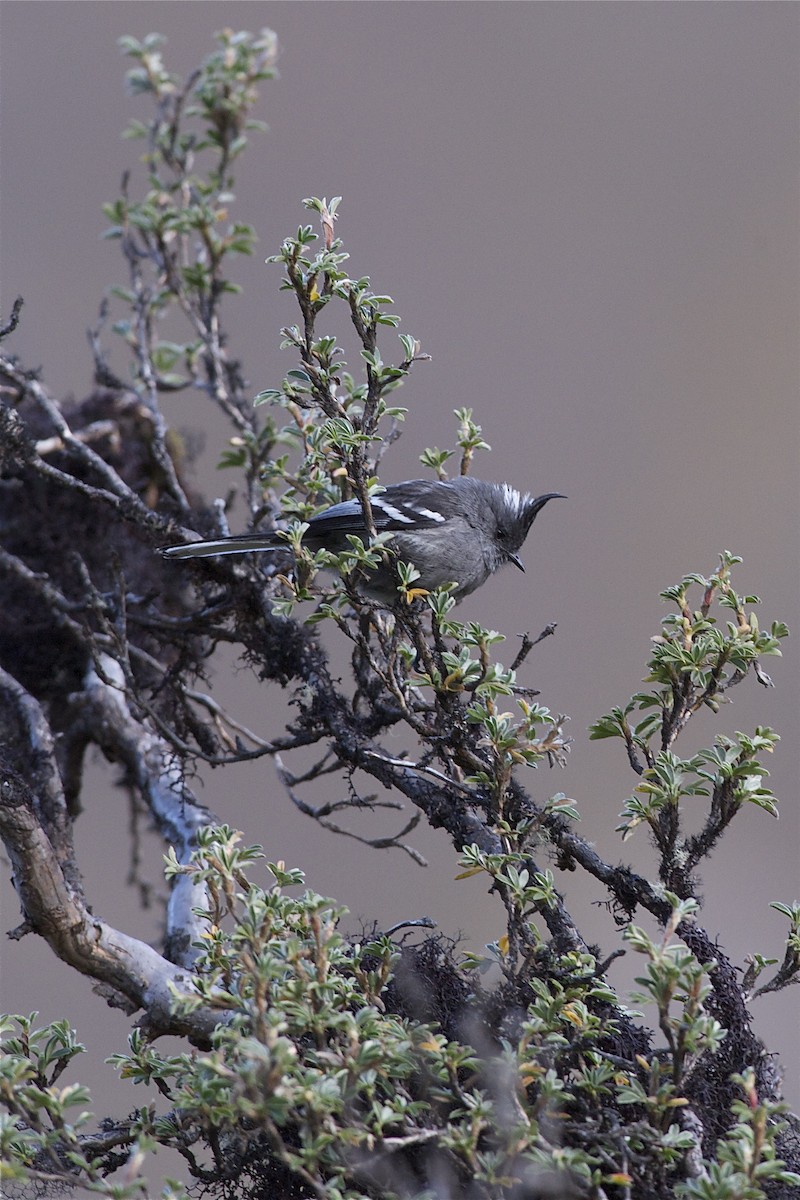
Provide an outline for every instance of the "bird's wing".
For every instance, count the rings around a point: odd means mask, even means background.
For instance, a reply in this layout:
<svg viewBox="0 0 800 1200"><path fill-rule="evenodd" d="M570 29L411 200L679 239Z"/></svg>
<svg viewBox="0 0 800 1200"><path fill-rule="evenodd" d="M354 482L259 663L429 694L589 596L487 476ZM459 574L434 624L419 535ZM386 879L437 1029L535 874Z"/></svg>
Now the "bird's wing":
<svg viewBox="0 0 800 1200"><path fill-rule="evenodd" d="M412 526L416 528L429 527L442 522L457 509L457 496L445 484L433 485L427 480L414 480L398 485L390 485L382 492L370 499L375 527L378 532L402 532ZM309 522L310 532L324 540L327 529L342 533L364 534L366 530L360 499L351 499L334 505L313 517Z"/></svg>

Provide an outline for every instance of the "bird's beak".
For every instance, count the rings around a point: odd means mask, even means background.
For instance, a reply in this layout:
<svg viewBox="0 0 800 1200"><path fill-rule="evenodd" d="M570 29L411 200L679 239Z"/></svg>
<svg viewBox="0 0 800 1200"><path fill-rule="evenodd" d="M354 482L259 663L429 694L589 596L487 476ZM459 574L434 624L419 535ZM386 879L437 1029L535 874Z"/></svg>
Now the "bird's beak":
<svg viewBox="0 0 800 1200"><path fill-rule="evenodd" d="M518 569L525 573L525 567L520 557L516 554L512 554L508 556L509 561L515 565Z"/></svg>

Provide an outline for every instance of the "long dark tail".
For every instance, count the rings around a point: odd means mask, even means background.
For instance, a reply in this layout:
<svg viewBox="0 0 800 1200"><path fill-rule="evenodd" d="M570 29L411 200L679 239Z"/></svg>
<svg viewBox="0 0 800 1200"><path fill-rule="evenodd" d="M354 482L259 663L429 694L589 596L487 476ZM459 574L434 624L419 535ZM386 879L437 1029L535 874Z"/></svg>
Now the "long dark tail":
<svg viewBox="0 0 800 1200"><path fill-rule="evenodd" d="M219 555L240 554L252 552L271 551L285 547L285 543L276 541L274 535L264 534L243 534L222 538L167 547L161 550L163 557L171 559L204 558Z"/></svg>

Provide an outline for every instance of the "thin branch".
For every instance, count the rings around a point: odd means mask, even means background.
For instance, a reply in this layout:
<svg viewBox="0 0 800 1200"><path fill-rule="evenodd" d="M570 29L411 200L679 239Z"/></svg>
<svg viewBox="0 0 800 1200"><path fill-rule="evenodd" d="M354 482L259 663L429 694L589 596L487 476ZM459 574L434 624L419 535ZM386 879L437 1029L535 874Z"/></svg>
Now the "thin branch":
<svg viewBox="0 0 800 1200"><path fill-rule="evenodd" d="M295 780L285 767L279 754L275 754L276 770L290 798L299 811L315 820L323 827L339 835L344 836L376 849L401 849L406 853L420 866L427 867L428 863L424 856L412 846L400 840L419 825L421 814L415 814L397 834L378 838L367 838L343 827L328 819L328 814L350 808L401 808L399 804L389 801L358 801L353 800L334 802L316 808L301 799L294 790Z"/></svg>
<svg viewBox="0 0 800 1200"><path fill-rule="evenodd" d="M428 916L416 919L410 919L398 922L384 931L385 936L390 937L401 929L408 928L418 928L435 929L438 925Z"/></svg>
<svg viewBox="0 0 800 1200"><path fill-rule="evenodd" d="M546 638L553 635L557 627L557 622L552 622L547 625L535 639L531 639L527 632L521 636L521 646L516 656L511 665L511 670L517 670L522 664L532 649L536 645Z"/></svg>
<svg viewBox="0 0 800 1200"><path fill-rule="evenodd" d="M62 440L66 448L72 452L102 479L108 491L140 515L147 517L147 525L151 524L154 514L104 459L73 433L57 402L51 398L43 386L8 360L4 359L2 363L3 373L16 384L22 394L27 394L47 417ZM103 489L91 488L93 494ZM162 518L159 523L165 526Z"/></svg>
<svg viewBox="0 0 800 1200"><path fill-rule="evenodd" d="M371 759L382 762L387 765L423 773L451 788L461 792L475 802L482 802L482 798L478 796L474 788L453 779L436 769L421 763L416 763L406 759L399 759L391 758L370 750L365 750L365 754Z"/></svg>
<svg viewBox="0 0 800 1200"><path fill-rule="evenodd" d="M9 320L0 326L0 342L17 328L24 301L22 297L17 297L13 303Z"/></svg>

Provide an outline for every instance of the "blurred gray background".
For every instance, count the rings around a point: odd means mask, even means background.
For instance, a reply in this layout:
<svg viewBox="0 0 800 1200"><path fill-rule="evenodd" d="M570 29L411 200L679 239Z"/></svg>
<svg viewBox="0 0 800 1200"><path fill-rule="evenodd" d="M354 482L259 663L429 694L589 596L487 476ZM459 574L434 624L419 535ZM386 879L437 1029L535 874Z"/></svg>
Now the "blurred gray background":
<svg viewBox="0 0 800 1200"><path fill-rule="evenodd" d="M588 741L589 722L639 689L648 649L664 611L657 593L689 571L711 572L725 547L744 556L737 583L762 595L761 623L784 618L796 634L769 666L775 690L745 681L717 721L703 715L682 742L687 755L721 731L771 724L782 733L771 781L783 803L779 823L758 810L743 812L704 871L705 923L738 965L751 952L780 957L787 923L767 905L798 897L798 351L798 131L800 8L792 4L294 2L290 3L24 3L2 4L2 306L24 294L23 321L10 346L61 396L89 391L92 368L84 334L108 285L126 281L117 243L102 241L101 201L111 200L142 145L119 138L130 117L149 118L147 100L126 97L117 36L164 32L167 64L184 75L210 50L215 29L273 27L281 41L280 81L265 84L257 114L270 122L239 165L235 217L257 226L260 251L237 269L245 294L227 302L232 345L256 391L277 385L292 362L279 348L280 326L296 319L289 296L278 292L279 270L262 262L307 216L300 203L305 195L344 195L339 227L354 275L368 273L430 355L397 398L410 409L405 435L383 460L385 482L419 474L418 454L428 445L454 445L454 407L472 405L495 452L479 457L476 473L535 491L559 490L570 497L542 513L523 552L529 573L497 576L459 610L509 635L508 662L519 634L558 621L558 632L535 649L522 675L551 709L570 714L573 749L564 771L540 770L526 779L538 799L560 790L575 798L584 816L579 830L606 855L650 872L654 862L643 833L622 847L612 827L635 782L620 744ZM348 905L350 929L375 918L383 927L427 914L475 951L503 931L502 911L478 878L455 883L457 857L443 839L419 829L414 840L431 861L423 870L400 852L370 851L325 832L293 810L267 761L206 775L200 797L275 858L305 869L310 886ZM33 938L2 946L2 1008L68 1018L93 1051L75 1075L96 1085L96 1109L120 1116L143 1097L103 1081L102 1057L123 1048L129 1025ZM147 939L158 937L158 910L139 911L136 889L127 884L128 805L99 761L79 834L89 898L104 917ZM234 476L213 469L228 432L201 397L177 396L164 402L169 421L205 436L197 477L209 496L225 494ZM217 670L217 694L266 737L283 728L289 695L261 688L232 661ZM782 1054L789 1096L800 1103L797 991L764 998L753 1006L758 1031ZM619 942L599 889L571 874L561 882L580 927L608 953ZM2 871L2 928L19 919L6 863ZM141 872L158 883L161 846L149 839ZM615 966L614 982L626 989L639 965L628 956ZM132 191L145 187L140 165Z"/></svg>

